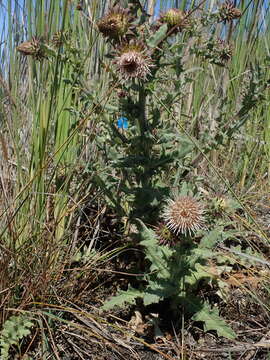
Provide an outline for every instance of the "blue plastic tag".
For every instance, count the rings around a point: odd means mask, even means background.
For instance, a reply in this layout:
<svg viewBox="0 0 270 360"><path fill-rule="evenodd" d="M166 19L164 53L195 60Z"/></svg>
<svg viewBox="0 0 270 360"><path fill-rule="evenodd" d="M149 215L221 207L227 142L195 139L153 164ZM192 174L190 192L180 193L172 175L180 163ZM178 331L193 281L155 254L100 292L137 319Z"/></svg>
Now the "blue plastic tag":
<svg viewBox="0 0 270 360"><path fill-rule="evenodd" d="M128 119L126 117L122 116L117 120L117 126L120 130L121 129L127 130L128 128Z"/></svg>

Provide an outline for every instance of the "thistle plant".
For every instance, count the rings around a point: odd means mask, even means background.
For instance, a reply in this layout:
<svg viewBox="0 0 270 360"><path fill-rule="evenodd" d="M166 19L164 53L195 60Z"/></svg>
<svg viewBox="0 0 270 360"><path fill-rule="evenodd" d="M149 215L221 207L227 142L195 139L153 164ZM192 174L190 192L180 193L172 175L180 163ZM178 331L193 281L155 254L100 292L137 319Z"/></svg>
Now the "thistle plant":
<svg viewBox="0 0 270 360"><path fill-rule="evenodd" d="M194 8L184 12L177 9L169 9L154 23L150 24L148 19L143 14L139 16L139 9L133 20L139 27L130 37L122 38L108 38L110 45L108 55L109 65L112 70L112 84L117 89L114 99L118 106L108 107L105 131L107 144L104 144L104 138L97 139L103 158L108 170L105 175L96 175L97 183L103 190L111 207L113 207L125 226L126 233L129 237L135 238L128 224L135 224L135 237L144 249L150 272L144 276L144 281L147 285L122 291L110 301L104 305L105 309L125 303L134 303L137 298L143 299L144 305L161 302L167 299L177 313L182 307L192 314L197 321L204 321L206 329L213 327L220 334L231 338L235 335L225 324L207 302L203 303L196 295L198 291L201 281L212 281L214 277L209 273L207 259L215 259L217 255L213 250L215 245L224 238L223 229L212 224L206 224L204 204L194 195L182 190L184 177L198 164L191 154L198 148L198 144L181 125L181 115L177 111L185 90L191 82L196 87L195 77L187 66L186 57L194 55L204 59L206 66L210 63L228 69L233 56L233 47L229 42L215 35L215 31L207 34L204 27L210 25L204 20L208 17L216 27L221 19L225 24L241 16L241 12L236 9L227 1L220 7L218 15L199 15ZM229 125L226 113L226 105L225 98L220 101L216 114L216 128L214 132L204 129L198 136L201 141L199 156L225 144L248 119L240 113L244 108L249 112L255 104L248 109L244 101L238 115ZM179 196L173 197L173 186L179 190ZM109 19L107 15L97 23L102 24ZM182 112L189 110L183 105ZM124 12L118 8L119 14ZM191 178L190 184L196 180Z"/></svg>
<svg viewBox="0 0 270 360"><path fill-rule="evenodd" d="M218 286L217 276L210 273L208 258L222 264L215 247L229 235L226 229L207 217L208 203L199 196L198 178L194 174L202 159L213 155L213 151L231 144L236 134L247 124L254 109L265 101L265 91L270 84L265 81L270 59L249 68L250 75L245 84L239 101L230 101L229 94L235 91L229 80L242 81L240 74L230 74L237 50L232 25L242 21L240 12L231 1L224 1L214 14L194 6L189 9L168 9L154 22L145 12L138 1L130 1L127 8L122 3L111 7L96 22L94 14L90 25L83 2L77 2L77 10L64 14L69 5L74 8L75 4L66 0L60 14L55 1L50 3L50 24L34 27L27 33L37 35L18 45L18 57L27 56L30 66L28 87L20 86L30 92L26 108L31 103L31 131L24 137L31 138L33 143L27 150L28 160L13 162L18 168L18 195L7 213L7 226L3 229L9 254L15 254L12 261L6 260L8 274L11 264L16 264L15 275L9 277L19 279L22 266L26 275L33 272L36 286L30 287L29 295L25 292L25 304L31 303L49 288L50 281L60 277L63 272L68 241L73 236L72 221L74 209L81 206L81 198L88 200L90 183L96 194L102 194L103 200L123 227L123 239L143 249L143 277L108 303L105 308L141 300L145 306L166 301L178 317L184 309L194 321L203 321L206 329L215 329L220 334L231 338L235 335L218 316L218 311L199 296L203 283ZM9 128L15 141L13 154L22 154L22 134L16 132L19 122ZM227 205L218 200L212 207L219 221L223 215ZM216 87L209 85L209 97L203 86L213 76ZM11 105L19 87L14 84L9 101ZM186 192L182 185L187 178L193 192ZM20 111L10 106L8 112L18 115ZM18 69L13 69L10 79L17 78ZM25 248L32 256L22 256ZM43 10L47 13L46 4L42 2ZM87 262L88 256L83 256L82 262ZM85 166L78 167L81 160ZM8 155L4 161L9 164ZM30 266L25 259L31 259Z"/></svg>
<svg viewBox="0 0 270 360"><path fill-rule="evenodd" d="M106 184L105 194L115 186L115 174L119 180L116 192L111 191L109 196L110 206L114 206L119 217L132 222L138 217L150 224L156 225L162 207L169 195L170 183L174 182L176 176L184 178L193 167L190 154L194 151L195 144L185 131L179 131L179 123L181 116L175 115L184 93L190 83L195 83L195 74L186 66L185 57L194 55L204 59L206 67L209 63L228 68L233 57L233 46L225 40L210 33L205 35L209 25L204 22L206 16L194 8L184 11L177 9L170 9L160 15L158 19L152 24L139 7L130 4L129 8L114 7L97 22L99 30L109 43L106 66L110 68L111 80L110 85L115 89L112 101L105 118L104 136L98 139L101 157L105 154L108 173L114 173L113 177L101 175L96 176L97 184ZM206 153L223 144L248 120L240 115L228 125L226 113L226 103L219 99L216 120L217 125L215 133L205 128L200 135L202 144L200 151ZM230 12L230 20L240 16L227 0L221 7L219 13ZM213 25L218 26L219 17L208 15L213 21ZM114 35L114 31L104 31L105 23L108 27L113 26L118 35ZM169 170L172 177L169 182L164 180ZM125 127L118 126L121 118L125 118ZM181 167L187 169L179 173ZM194 227L199 227L199 221Z"/></svg>
<svg viewBox="0 0 270 360"><path fill-rule="evenodd" d="M140 244L144 249L149 266L149 272L145 273L143 278L144 282L138 288L130 287L125 291L121 291L104 304L103 309L107 310L117 306L122 306L126 304L135 304L137 299L141 299L145 306L166 301L175 317L179 317L181 310L195 321L203 322L205 330L216 330L218 335L232 339L236 336L234 332L219 315L217 309L212 309L210 303L199 298L198 294L201 284L208 284L217 285L217 278L209 269L209 260L214 261L225 262L214 248L226 238L223 226L211 223L212 229L199 230L204 220L202 216L203 207L202 200L195 199L187 184L183 184L180 195L174 200L170 200L165 209L165 220L169 226L161 223L154 229L150 229L138 220L138 224Z"/></svg>

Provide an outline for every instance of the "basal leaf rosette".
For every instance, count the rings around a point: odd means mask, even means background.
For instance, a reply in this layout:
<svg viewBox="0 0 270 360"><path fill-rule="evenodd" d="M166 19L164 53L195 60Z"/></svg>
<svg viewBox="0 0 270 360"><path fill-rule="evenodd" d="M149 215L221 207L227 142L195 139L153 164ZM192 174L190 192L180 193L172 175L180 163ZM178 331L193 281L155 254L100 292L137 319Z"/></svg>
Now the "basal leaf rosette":
<svg viewBox="0 0 270 360"><path fill-rule="evenodd" d="M181 233L185 235L188 234L190 235L200 229L204 227L204 218L203 214L204 212L204 208L200 201L191 196L182 196L180 195L173 199L168 200L163 212L163 218L168 228L177 235Z"/></svg>
<svg viewBox="0 0 270 360"><path fill-rule="evenodd" d="M147 76L151 74L151 67L154 67L151 57L147 48L143 42L133 40L128 43L121 44L116 51L116 58L114 62L121 75L124 80L137 79L146 80Z"/></svg>
<svg viewBox="0 0 270 360"><path fill-rule="evenodd" d="M129 34L131 35L134 27L132 25L133 18L130 14L128 9L124 9L118 5L114 5L116 6L110 8L107 14L100 19L97 23L98 30L102 33L103 36L109 40L116 41L114 40L119 40L125 37Z"/></svg>

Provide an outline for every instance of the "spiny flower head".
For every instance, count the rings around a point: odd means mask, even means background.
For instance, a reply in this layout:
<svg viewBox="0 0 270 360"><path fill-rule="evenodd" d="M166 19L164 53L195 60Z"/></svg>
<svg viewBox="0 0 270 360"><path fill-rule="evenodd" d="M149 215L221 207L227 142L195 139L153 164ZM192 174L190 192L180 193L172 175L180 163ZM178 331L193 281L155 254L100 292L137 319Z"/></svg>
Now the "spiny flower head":
<svg viewBox="0 0 270 360"><path fill-rule="evenodd" d="M56 47L60 47L70 39L71 32L70 31L66 31L62 32L63 31L59 31L55 33L54 33L51 40L52 45Z"/></svg>
<svg viewBox="0 0 270 360"><path fill-rule="evenodd" d="M158 20L162 23L166 23L168 26L169 31L171 28L176 27L175 32L181 31L186 28L190 26L190 20L188 17L188 13L179 9L171 8L166 12L162 14L160 20Z"/></svg>
<svg viewBox="0 0 270 360"><path fill-rule="evenodd" d="M17 51L21 52L22 54L27 56L30 55L34 57L35 59L40 60L47 57L43 47L42 46L42 40L35 37L33 37L31 41L27 41L22 43L18 46L17 47Z"/></svg>
<svg viewBox="0 0 270 360"><path fill-rule="evenodd" d="M99 30L103 35L105 37L111 40L118 40L126 35L131 28L130 24L133 19L129 13L129 9L124 9L119 6L120 5L116 5L110 8L108 13L97 22L97 26Z"/></svg>
<svg viewBox="0 0 270 360"><path fill-rule="evenodd" d="M83 10L83 2L82 1L78 1L77 5L76 6L76 10L81 11Z"/></svg>
<svg viewBox="0 0 270 360"><path fill-rule="evenodd" d="M123 44L117 49L117 55L115 63L123 78L127 80L134 78L142 79L145 80L147 76L151 73L151 67L155 66L153 65L151 57L147 53L147 48L142 42L136 41L131 40L129 43Z"/></svg>
<svg viewBox="0 0 270 360"><path fill-rule="evenodd" d="M231 0L226 0L224 4L223 3L219 10L219 17L220 21L225 21L223 22L229 21L233 21L231 20L239 18L242 16L242 12L237 8L236 8Z"/></svg>
<svg viewBox="0 0 270 360"><path fill-rule="evenodd" d="M190 234L198 230L203 227L204 221L203 214L204 210L202 204L198 200L193 197L189 196L178 196L173 200L169 199L166 206L164 210L163 217L167 226L171 230L177 235L180 233L185 234Z"/></svg>
<svg viewBox="0 0 270 360"><path fill-rule="evenodd" d="M219 59L220 59L222 63L224 63L230 60L231 60L233 53L233 48L231 44L226 42L223 40L219 38L217 41L217 46L219 55Z"/></svg>
<svg viewBox="0 0 270 360"><path fill-rule="evenodd" d="M160 244L163 245L173 246L176 244L177 240L177 239L174 233L171 232L167 225L162 222L160 222L155 229L155 232L158 238Z"/></svg>
<svg viewBox="0 0 270 360"><path fill-rule="evenodd" d="M230 198L223 195L218 195L212 199L212 209L213 209L215 213L219 214L226 213L234 213L239 209L241 209L241 206L238 201L235 200Z"/></svg>

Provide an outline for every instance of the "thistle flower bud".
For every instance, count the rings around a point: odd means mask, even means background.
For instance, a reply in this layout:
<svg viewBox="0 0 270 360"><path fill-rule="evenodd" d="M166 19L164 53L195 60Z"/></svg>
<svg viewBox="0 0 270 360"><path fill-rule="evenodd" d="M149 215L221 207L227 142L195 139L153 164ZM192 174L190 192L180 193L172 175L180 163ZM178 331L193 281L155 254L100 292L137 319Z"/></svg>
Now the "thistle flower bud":
<svg viewBox="0 0 270 360"><path fill-rule="evenodd" d="M126 35L131 29L131 24L130 24L133 19L129 14L129 10L121 8L119 5L117 5L111 8L110 8L108 13L97 22L97 26L99 30L104 36L110 40L118 40Z"/></svg>
<svg viewBox="0 0 270 360"><path fill-rule="evenodd" d="M190 20L188 17L188 13L179 9L172 8L167 11L168 12L163 13L159 21L162 23L166 23L168 26L168 30L172 29L171 28L175 27L175 32L178 32L191 26Z"/></svg>
<svg viewBox="0 0 270 360"><path fill-rule="evenodd" d="M219 10L219 17L220 21L225 21L223 22L231 21L234 19L240 18L242 16L242 12L237 8L234 7L234 5L231 0L226 0L224 4L223 3Z"/></svg>
<svg viewBox="0 0 270 360"><path fill-rule="evenodd" d="M155 232L159 241L160 244L163 245L174 246L177 242L178 239L176 238L175 233L174 235L165 223L160 222L155 229Z"/></svg>
<svg viewBox="0 0 270 360"><path fill-rule="evenodd" d="M116 88L117 94L117 96L120 98L124 98L128 96L128 92L120 88L118 88L117 90Z"/></svg>
<svg viewBox="0 0 270 360"><path fill-rule="evenodd" d="M17 51L21 52L22 54L26 56L30 55L34 57L35 59L40 60L44 58L47 58L46 54L43 49L42 46L41 40L35 37L33 37L31 41L27 41L22 43L18 46L17 47Z"/></svg>
<svg viewBox="0 0 270 360"><path fill-rule="evenodd" d="M83 11L83 5L82 1L78 1L77 5L76 6L76 10L81 11Z"/></svg>
<svg viewBox="0 0 270 360"><path fill-rule="evenodd" d="M224 41L225 40L219 39L217 41L217 47L220 61L223 63L225 63L232 59L233 52L233 48L231 44Z"/></svg>
<svg viewBox="0 0 270 360"><path fill-rule="evenodd" d="M190 196L180 196L173 200L171 198L167 204L164 210L163 217L168 228L174 232L177 236L180 233L184 234L188 233L190 234L194 232L203 227L204 222L203 213L203 206L194 198Z"/></svg>
<svg viewBox="0 0 270 360"><path fill-rule="evenodd" d="M54 45L56 47L60 47L68 40L70 36L70 32L68 31L63 31L65 32L59 31L55 33L54 33L51 40L52 45Z"/></svg>

